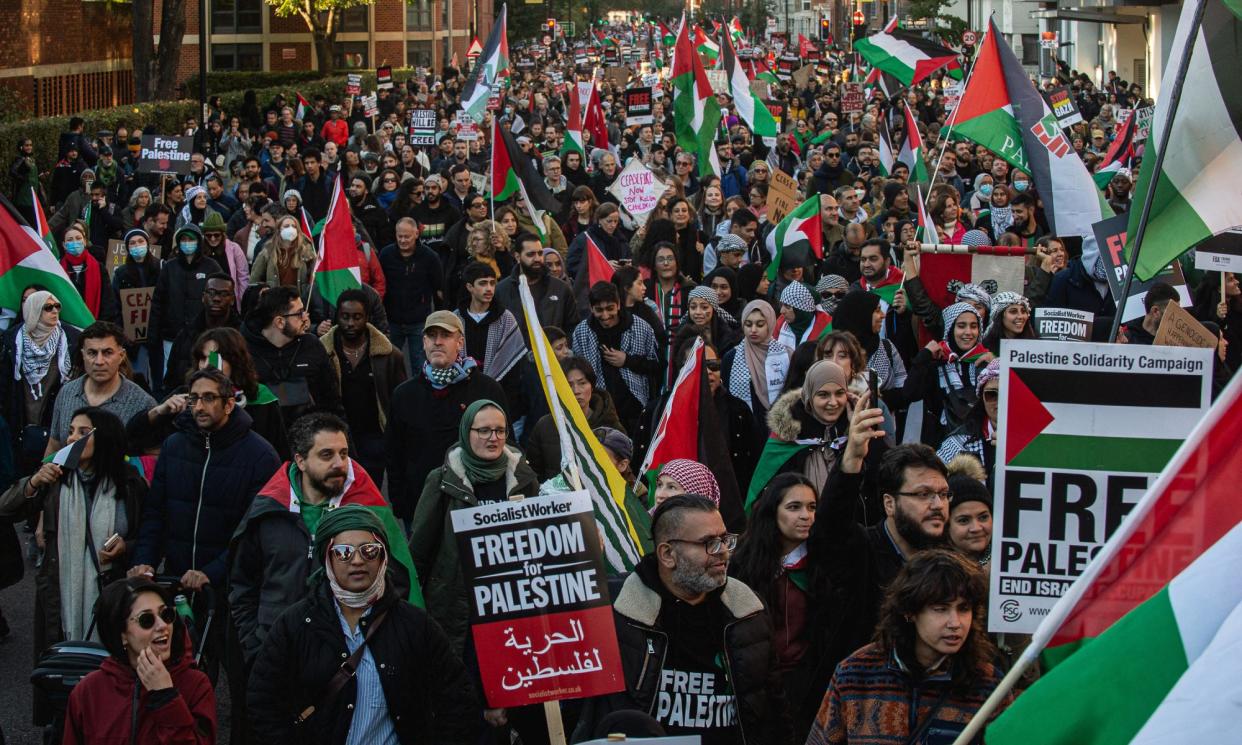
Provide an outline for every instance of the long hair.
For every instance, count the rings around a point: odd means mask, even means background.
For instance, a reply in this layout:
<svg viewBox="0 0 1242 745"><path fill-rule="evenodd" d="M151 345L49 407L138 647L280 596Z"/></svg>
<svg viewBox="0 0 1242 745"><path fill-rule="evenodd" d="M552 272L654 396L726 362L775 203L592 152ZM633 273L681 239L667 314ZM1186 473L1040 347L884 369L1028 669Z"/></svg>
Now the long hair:
<svg viewBox="0 0 1242 745"><path fill-rule="evenodd" d="M78 416L86 416L90 421L93 428L94 453L91 460L93 471L97 476L108 478L116 488L117 498L123 498L128 466L126 460L127 442L124 425L116 415L101 408L88 406L80 408L73 412L70 421Z"/></svg>
<svg viewBox="0 0 1242 745"><path fill-rule="evenodd" d="M930 605L965 600L973 610L970 629L960 650L952 656L950 671L953 687L959 691L967 691L979 681L997 651L986 633L987 584L981 571L960 554L952 550L937 548L916 553L903 567L888 588L881 609L874 641L887 653L896 652L917 679L922 679L927 673L918 662L915 650L917 632L912 619Z"/></svg>
<svg viewBox="0 0 1242 745"><path fill-rule="evenodd" d="M191 366L187 374L187 378L197 370L198 361L206 356L204 349L208 342L215 342L220 356L230 365L230 377L237 388L243 391L248 398L253 399L258 390L258 379L254 364L244 339L239 331L230 327L217 327L203 332L195 341L191 351Z"/></svg>
<svg viewBox="0 0 1242 745"><path fill-rule="evenodd" d="M121 635L125 630L134 605L139 595L149 592L160 596L166 606L173 607L172 592L143 575L116 580L104 587L95 604L94 611L100 640L112 657L125 666L129 666L129 658L122 641ZM170 633L170 665L183 656L186 637L180 615L176 615Z"/></svg>
<svg viewBox="0 0 1242 745"><path fill-rule="evenodd" d="M800 485L816 490L811 481L801 473L788 472L777 475L771 480L757 499L750 517L746 531L741 537L738 547L730 564L731 573L753 590L771 607L773 603L774 582L780 572L782 555L780 534L777 524L777 513L781 502L791 489Z"/></svg>

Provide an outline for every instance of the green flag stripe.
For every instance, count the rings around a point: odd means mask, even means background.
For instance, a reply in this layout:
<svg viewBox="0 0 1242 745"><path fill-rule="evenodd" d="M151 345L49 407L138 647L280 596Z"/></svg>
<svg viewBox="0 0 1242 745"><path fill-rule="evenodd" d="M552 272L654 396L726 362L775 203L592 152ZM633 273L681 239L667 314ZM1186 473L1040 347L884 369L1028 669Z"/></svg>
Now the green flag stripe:
<svg viewBox="0 0 1242 745"><path fill-rule="evenodd" d="M610 558L610 570L615 571L631 571L639 558L628 529L628 522L621 505L614 500L606 477L599 469L585 435L576 425L562 403L562 408L576 462L582 465L580 476L591 483L591 487L584 486L601 495L602 499L593 500L598 521L607 538L606 554L618 553Z"/></svg>
<svg viewBox="0 0 1242 745"><path fill-rule="evenodd" d="M746 513L749 515L761 491L767 484L793 456L809 446L793 442L789 442L769 437L765 444L749 486L744 505Z"/></svg>
<svg viewBox="0 0 1242 745"><path fill-rule="evenodd" d="M1014 166L1029 171L1030 167L1027 162L1020 129L1014 116L1003 108L999 108L968 120L955 122L951 133L971 140L988 148Z"/></svg>
<svg viewBox="0 0 1242 745"><path fill-rule="evenodd" d="M44 271L20 262L0 276L0 298L4 299L3 306L20 311L22 292L31 285L41 285L53 293L62 302L61 320L75 327L84 328L94 323L95 319L78 292L70 281L49 271Z"/></svg>
<svg viewBox="0 0 1242 745"><path fill-rule="evenodd" d="M361 284L358 278L348 269L339 269L328 271L320 271L315 273L315 284L325 300L334 305L342 292L351 289L360 289Z"/></svg>
<svg viewBox="0 0 1242 745"><path fill-rule="evenodd" d="M384 506L369 506L370 510L379 517L385 528L386 533L389 538L391 557L407 568L410 577L409 602L421 608L426 607L421 588L405 536L404 531L398 523L390 507Z"/></svg>
<svg viewBox="0 0 1242 745"><path fill-rule="evenodd" d="M1013 458L1007 465L1017 467L1128 472L1151 472L1153 465L1162 467L1168 462L1181 444L1181 440L1104 437L1046 434L1037 437Z"/></svg>
<svg viewBox="0 0 1242 745"><path fill-rule="evenodd" d="M518 192L519 188L519 180L512 168L507 172L504 186L500 192L494 195L494 200L504 200L509 198Z"/></svg>
<svg viewBox="0 0 1242 745"><path fill-rule="evenodd" d="M1118 621L1104 636L1084 642L1073 656L1048 672L1021 696L987 729L987 745L1023 745L1033 742L1084 745L1127 745L1147 721L1188 667L1188 664L1167 587ZM1099 716L1100 711L1109 711L1109 716Z"/></svg>

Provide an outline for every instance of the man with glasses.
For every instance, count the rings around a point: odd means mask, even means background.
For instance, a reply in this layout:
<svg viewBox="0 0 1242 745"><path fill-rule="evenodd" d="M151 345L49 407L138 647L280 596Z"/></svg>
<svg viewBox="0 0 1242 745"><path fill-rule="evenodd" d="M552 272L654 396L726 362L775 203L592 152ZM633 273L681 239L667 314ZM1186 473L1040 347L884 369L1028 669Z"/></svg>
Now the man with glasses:
<svg viewBox="0 0 1242 745"><path fill-rule="evenodd" d="M194 343L205 330L221 327L240 328L241 318L236 309L235 283L227 273L217 272L208 276L202 295L202 310L186 323L173 341L168 357L164 382L164 390L171 390L181 386L186 381L186 375L191 368L191 353Z"/></svg>
<svg viewBox="0 0 1242 745"><path fill-rule="evenodd" d="M307 334L310 324L308 309L294 287L280 286L266 290L242 327L242 332L253 360L258 379L272 390L279 400L284 421L291 421L312 407L321 410L338 411L341 405L340 392L327 360L326 352L315 335Z"/></svg>
<svg viewBox="0 0 1242 745"><path fill-rule="evenodd" d="M837 142L830 142L824 152L824 161L811 177L810 188L813 194L831 194L838 188L844 186L852 186L855 176L845 167L842 156L843 150Z"/></svg>
<svg viewBox="0 0 1242 745"><path fill-rule="evenodd" d="M771 624L761 600L749 587L726 573L738 536L727 532L716 503L704 495L684 494L666 499L655 511L651 521L655 551L646 555L625 581L612 606L626 683L624 692L586 700L574 739L589 737L605 716L619 710L649 711L669 735L701 736L703 743L760 742L783 745L793 741L780 675L776 670Z"/></svg>

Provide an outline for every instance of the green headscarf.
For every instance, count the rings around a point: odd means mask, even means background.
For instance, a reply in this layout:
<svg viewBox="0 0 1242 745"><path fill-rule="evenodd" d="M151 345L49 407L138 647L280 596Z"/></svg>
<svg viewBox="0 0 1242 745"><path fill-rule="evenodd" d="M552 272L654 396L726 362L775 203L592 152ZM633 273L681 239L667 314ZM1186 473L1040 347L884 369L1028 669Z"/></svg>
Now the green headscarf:
<svg viewBox="0 0 1242 745"><path fill-rule="evenodd" d="M372 533L388 548L388 536L384 525L379 516L366 507L356 504L348 504L326 511L320 522L314 538L314 553L317 564L322 564L333 538L344 532L354 530L364 531Z"/></svg>
<svg viewBox="0 0 1242 745"><path fill-rule="evenodd" d="M495 408L504 414L504 409L493 400L481 399L471 404L466 408L459 425L459 439L462 461L466 474L472 484L490 483L505 477L508 465L507 451L502 450L502 456L494 460L485 460L476 455L470 446L470 430L478 413L489 406Z"/></svg>

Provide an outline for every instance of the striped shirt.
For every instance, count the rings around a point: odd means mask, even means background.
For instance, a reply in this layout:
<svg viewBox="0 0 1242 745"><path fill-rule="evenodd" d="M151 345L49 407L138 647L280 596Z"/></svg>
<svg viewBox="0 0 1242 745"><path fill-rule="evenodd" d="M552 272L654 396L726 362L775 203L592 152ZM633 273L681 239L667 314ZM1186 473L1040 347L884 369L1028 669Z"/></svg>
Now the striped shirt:
<svg viewBox="0 0 1242 745"><path fill-rule="evenodd" d="M356 699L352 706L353 714L345 745L399 745L399 740L389 714L383 689L374 658L368 645L363 653L355 675L357 687ZM365 629L360 623L356 631L351 629L338 604L334 603L349 652L351 656L363 643L365 638ZM368 609L363 617L369 616L372 609Z"/></svg>

